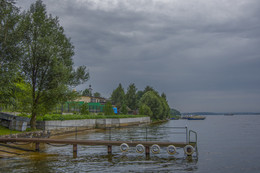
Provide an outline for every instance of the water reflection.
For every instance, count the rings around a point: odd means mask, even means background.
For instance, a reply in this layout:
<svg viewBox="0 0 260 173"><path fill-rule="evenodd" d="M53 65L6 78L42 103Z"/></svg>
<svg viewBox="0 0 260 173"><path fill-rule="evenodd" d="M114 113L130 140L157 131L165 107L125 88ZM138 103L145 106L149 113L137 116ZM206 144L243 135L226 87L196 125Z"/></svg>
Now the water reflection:
<svg viewBox="0 0 260 173"><path fill-rule="evenodd" d="M140 154L135 151L135 147L131 147L127 153L121 153L119 146L112 146L112 154L107 154L107 146L90 146L78 145L77 157L73 158L73 146L71 145L66 146L58 145L49 145L45 144L40 146L40 153L29 153L21 157L15 157L9 160L3 161L4 165L3 170L6 172L11 172L15 170L15 172L158 172L191 171L195 171L198 169L197 165L198 159L195 157L186 157L182 148L177 148L177 152L174 156L167 153L166 147L161 147L161 152L158 154L149 153L151 154L146 156L145 153ZM85 140L115 140L138 141L177 141L175 140L185 141L187 137L179 138L172 130L172 128L162 128L162 125L154 125L152 126L141 126L122 128L117 128L95 131L95 133L88 133L90 132L73 134L57 137L59 138ZM33 148L36 146L30 146Z"/></svg>

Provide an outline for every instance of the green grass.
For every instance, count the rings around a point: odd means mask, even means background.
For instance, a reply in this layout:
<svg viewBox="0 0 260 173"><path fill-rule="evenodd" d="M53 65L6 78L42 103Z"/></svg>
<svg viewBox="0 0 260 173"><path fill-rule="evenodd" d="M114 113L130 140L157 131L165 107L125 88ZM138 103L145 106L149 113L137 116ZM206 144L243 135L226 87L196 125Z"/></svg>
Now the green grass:
<svg viewBox="0 0 260 173"><path fill-rule="evenodd" d="M115 118L131 118L144 117L148 117L145 115L88 115L72 114L74 115L68 114L47 114L43 116L38 116L37 119L39 121L43 121L60 120L70 120L87 119L98 119Z"/></svg>
<svg viewBox="0 0 260 173"><path fill-rule="evenodd" d="M22 133L19 131L11 130L5 127L1 126L0 127L0 135L6 135L18 133Z"/></svg>

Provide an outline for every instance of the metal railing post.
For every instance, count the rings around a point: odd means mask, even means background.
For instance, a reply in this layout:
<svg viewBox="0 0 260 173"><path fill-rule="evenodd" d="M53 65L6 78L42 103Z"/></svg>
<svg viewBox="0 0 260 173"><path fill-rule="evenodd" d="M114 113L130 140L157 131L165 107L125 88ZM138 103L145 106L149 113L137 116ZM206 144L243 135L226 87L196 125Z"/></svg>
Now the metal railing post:
<svg viewBox="0 0 260 173"><path fill-rule="evenodd" d="M146 142L147 140L147 125L146 127Z"/></svg>
<svg viewBox="0 0 260 173"><path fill-rule="evenodd" d="M109 127L109 139L111 142L111 127Z"/></svg>
<svg viewBox="0 0 260 173"><path fill-rule="evenodd" d="M189 139L188 128L189 127L185 126L186 132L186 143L189 143Z"/></svg>
<svg viewBox="0 0 260 173"><path fill-rule="evenodd" d="M76 131L75 138L77 141L77 127L76 125Z"/></svg>

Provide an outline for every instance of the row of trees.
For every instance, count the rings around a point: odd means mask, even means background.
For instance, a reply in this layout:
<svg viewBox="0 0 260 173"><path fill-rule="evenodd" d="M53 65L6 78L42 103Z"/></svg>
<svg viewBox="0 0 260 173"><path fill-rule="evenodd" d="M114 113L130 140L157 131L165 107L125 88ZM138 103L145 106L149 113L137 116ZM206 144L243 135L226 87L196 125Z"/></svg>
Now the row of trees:
<svg viewBox="0 0 260 173"><path fill-rule="evenodd" d="M121 112L125 114L129 111L129 110L134 112L132 113L137 113L139 110L139 114L148 115L153 119L157 120L161 119L165 119L169 118L170 114L170 110L165 93L160 94L155 90L152 87L148 86L142 91L138 91L134 83L133 83L128 86L126 93L125 93L124 89L121 84L112 92L111 96L111 100L112 102L120 111Z"/></svg>
<svg viewBox="0 0 260 173"><path fill-rule="evenodd" d="M89 89L87 88L81 92L80 95L85 96L89 96L93 97L91 96L96 97L101 97L101 94L98 92L94 92L92 95L92 91Z"/></svg>
<svg viewBox="0 0 260 173"><path fill-rule="evenodd" d="M36 116L46 113L51 110L59 103L72 99L78 94L70 89L88 80L89 76L85 66L74 68L72 58L74 54L74 47L69 39L64 33L64 28L60 26L58 18L47 14L45 5L39 0L31 5L29 10L21 13L13 0L0 0L0 83L0 103L2 104L15 106L21 103L24 110L32 115L31 122L31 127L35 130L36 122Z"/></svg>

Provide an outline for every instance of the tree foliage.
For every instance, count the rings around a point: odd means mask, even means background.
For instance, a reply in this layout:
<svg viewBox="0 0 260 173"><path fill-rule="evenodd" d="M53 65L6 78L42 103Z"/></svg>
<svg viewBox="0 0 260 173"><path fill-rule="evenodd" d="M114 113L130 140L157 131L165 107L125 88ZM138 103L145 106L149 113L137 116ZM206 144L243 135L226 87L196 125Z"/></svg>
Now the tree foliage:
<svg viewBox="0 0 260 173"><path fill-rule="evenodd" d="M166 119L170 117L170 108L168 104L166 98L166 94L165 97L162 97L163 95L160 97L162 108L162 112L159 119Z"/></svg>
<svg viewBox="0 0 260 173"><path fill-rule="evenodd" d="M101 94L98 92L96 92L92 95L95 97L101 97Z"/></svg>
<svg viewBox="0 0 260 173"><path fill-rule="evenodd" d="M131 110L136 110L137 108L137 94L136 96L137 89L134 83L132 84L130 84L127 90L127 92L125 96L126 104Z"/></svg>
<svg viewBox="0 0 260 173"><path fill-rule="evenodd" d="M80 108L80 114L83 115L89 115L89 107L87 103L85 103L81 105Z"/></svg>
<svg viewBox="0 0 260 173"><path fill-rule="evenodd" d="M129 112L128 111L126 104L123 104L120 110L120 112L124 115L125 115Z"/></svg>
<svg viewBox="0 0 260 173"><path fill-rule="evenodd" d="M151 118L154 119L160 119L160 117L163 111L163 109L161 101L157 94L153 91L149 91L147 92L146 92L143 96L140 101L141 104L144 104L148 106L151 110L153 114L152 114Z"/></svg>
<svg viewBox="0 0 260 173"><path fill-rule="evenodd" d="M124 92L123 88L121 84L119 84L118 88L113 91L111 98L116 105L116 106L120 105L121 107L120 111L122 112L127 108L133 110L133 111L138 109L139 107L139 114L142 115L147 115L151 117L152 119L156 120L160 120L169 118L170 114L170 109L167 100L166 94L162 93L160 97L159 93L150 86L146 86L146 88L142 91L137 91L137 87L136 89L134 82L128 86L127 92L123 98Z"/></svg>
<svg viewBox="0 0 260 173"><path fill-rule="evenodd" d="M150 108L150 107L145 104L142 104L139 108L139 114L141 115L145 115L152 116L153 114L153 113Z"/></svg>
<svg viewBox="0 0 260 173"><path fill-rule="evenodd" d="M81 66L74 70L73 65L72 57L74 54L74 47L64 33L64 29L59 24L58 18L47 14L45 5L43 4L41 0L37 0L30 8L28 11L22 14L21 21L18 26L18 30L22 33L21 38L21 49L24 50L20 60L21 62L21 71L24 75L26 80L31 86L31 95L32 99L31 108L31 115L32 113L31 124L32 128L35 128L35 121L37 115L46 113L52 109L58 102L62 102L73 98L77 93L71 91L70 86L76 86L88 80L89 76L85 66Z"/></svg>
<svg viewBox="0 0 260 173"><path fill-rule="evenodd" d="M120 109L120 108L125 102L125 93L123 88L121 84L121 82L118 87L112 92L111 96L111 100L116 106L117 107Z"/></svg>
<svg viewBox="0 0 260 173"><path fill-rule="evenodd" d="M19 10L15 5L13 0L0 0L0 86L1 84L0 91L0 103L5 104L12 104L12 100L15 99L14 93L17 88L14 83L18 80L20 74L18 70L19 64L19 58L21 51L19 48L19 32L16 27L17 22L18 22L20 17Z"/></svg>
<svg viewBox="0 0 260 173"><path fill-rule="evenodd" d="M180 116L181 114L178 110L174 109L170 109L170 115L175 116Z"/></svg>
<svg viewBox="0 0 260 173"><path fill-rule="evenodd" d="M92 93L91 92L88 88L86 89L82 92L82 96L92 96Z"/></svg>
<svg viewBox="0 0 260 173"><path fill-rule="evenodd" d="M114 111L112 105L110 101L106 102L106 103L104 107L104 114L107 115L113 115L114 113Z"/></svg>

